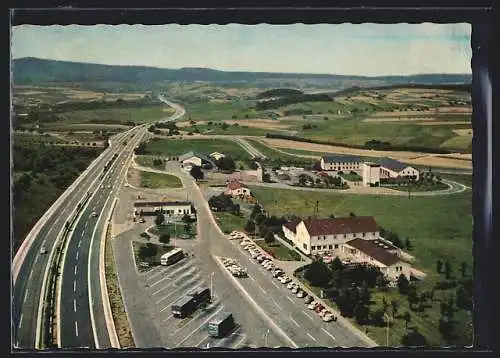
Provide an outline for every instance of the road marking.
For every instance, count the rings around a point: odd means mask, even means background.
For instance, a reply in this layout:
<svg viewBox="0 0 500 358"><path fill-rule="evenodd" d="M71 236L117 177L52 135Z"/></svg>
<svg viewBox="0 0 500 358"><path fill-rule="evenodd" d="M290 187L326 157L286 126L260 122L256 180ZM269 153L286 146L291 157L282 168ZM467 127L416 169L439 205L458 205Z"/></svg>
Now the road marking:
<svg viewBox="0 0 500 358"><path fill-rule="evenodd" d="M232 349L233 347L233 349L237 349L238 346L246 339L246 335L243 334L241 339L237 344L233 345Z"/></svg>
<svg viewBox="0 0 500 358"><path fill-rule="evenodd" d="M78 336L78 325L76 320L75 322L75 326L76 336Z"/></svg>
<svg viewBox="0 0 500 358"><path fill-rule="evenodd" d="M28 280L30 280L32 276L32 272L34 271L31 271L28 277Z"/></svg>
<svg viewBox="0 0 500 358"><path fill-rule="evenodd" d="M323 328L321 329L334 340L336 340L336 338Z"/></svg>
<svg viewBox="0 0 500 358"><path fill-rule="evenodd" d="M270 282L275 286L275 287L279 289L279 286L273 281Z"/></svg>
<svg viewBox="0 0 500 358"><path fill-rule="evenodd" d="M77 267L75 264L74 269L74 274L75 276L77 271Z"/></svg>
<svg viewBox="0 0 500 358"><path fill-rule="evenodd" d="M19 329L21 329L22 325L23 317L23 313L21 313L19 321Z"/></svg>
<svg viewBox="0 0 500 358"><path fill-rule="evenodd" d="M83 231L81 235L82 239L85 233L85 231Z"/></svg>
<svg viewBox="0 0 500 358"><path fill-rule="evenodd" d="M165 322L169 320L169 319L173 317L173 314L171 314L164 320L162 321Z"/></svg>
<svg viewBox="0 0 500 358"><path fill-rule="evenodd" d="M74 286L73 284L74 292L76 292L76 281L74 281Z"/></svg>
<svg viewBox="0 0 500 358"><path fill-rule="evenodd" d="M187 336L179 343L176 345L176 349L178 347L194 334L196 332L201 328L203 327L215 316L225 307L223 306L221 306L218 310L208 317L197 329L193 331Z"/></svg>
<svg viewBox="0 0 500 358"><path fill-rule="evenodd" d="M318 341L309 333L307 333L308 336L315 341Z"/></svg>
<svg viewBox="0 0 500 358"><path fill-rule="evenodd" d="M173 291L168 295L163 298L155 303L156 304L158 304L163 301L167 298L171 297L173 294L183 289L182 287ZM203 285L203 282L199 282L194 288L191 289L194 290L199 287ZM159 311L162 312L166 309L170 307L170 304L169 304L163 308L163 309ZM192 280L195 281L197 280Z"/></svg>
<svg viewBox="0 0 500 358"><path fill-rule="evenodd" d="M257 281L251 276L249 276L251 280L253 280L255 282Z"/></svg>
<svg viewBox="0 0 500 358"><path fill-rule="evenodd" d="M86 221L84 226L86 229L88 222L88 221Z"/></svg>
<svg viewBox="0 0 500 358"><path fill-rule="evenodd" d="M198 343L197 343L195 347L198 347L198 349L200 345L208 338L210 337L208 335L201 339Z"/></svg>
<svg viewBox="0 0 500 358"><path fill-rule="evenodd" d="M80 240L78 244L78 248L80 248L81 244L82 241Z"/></svg>
<svg viewBox="0 0 500 358"><path fill-rule="evenodd" d="M281 310L283 310L283 309L276 301L272 300L275 305Z"/></svg>
<svg viewBox="0 0 500 358"><path fill-rule="evenodd" d="M76 255L76 259L78 262L79 255L79 251L77 251Z"/></svg>
<svg viewBox="0 0 500 358"><path fill-rule="evenodd" d="M300 312L304 313L310 320L314 321L314 320L307 312L303 311Z"/></svg>
<svg viewBox="0 0 500 358"><path fill-rule="evenodd" d="M262 287L260 284L256 284L260 287L259 288L265 293L263 294L267 294L267 293Z"/></svg>
<svg viewBox="0 0 500 358"><path fill-rule="evenodd" d="M165 280L173 278L169 275L166 276L162 278L158 281L155 282L151 284L149 284L150 289L151 288L161 282ZM192 268L191 270L190 268L190 272L194 271L195 269L196 268ZM177 280L173 282L179 281Z"/></svg>
<svg viewBox="0 0 500 358"><path fill-rule="evenodd" d="M290 319L297 327L301 327L300 326L291 316Z"/></svg>
<svg viewBox="0 0 500 358"><path fill-rule="evenodd" d="M76 300L75 298L73 304L74 302L74 312L76 312Z"/></svg>
<svg viewBox="0 0 500 358"><path fill-rule="evenodd" d="M295 304L295 303L290 297L286 296L287 299L291 302Z"/></svg>

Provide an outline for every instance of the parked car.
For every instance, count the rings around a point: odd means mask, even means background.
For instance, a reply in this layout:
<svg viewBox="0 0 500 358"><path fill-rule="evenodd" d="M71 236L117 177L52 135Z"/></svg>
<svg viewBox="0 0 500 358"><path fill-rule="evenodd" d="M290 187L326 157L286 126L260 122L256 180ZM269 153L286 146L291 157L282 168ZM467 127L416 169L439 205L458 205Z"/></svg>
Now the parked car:
<svg viewBox="0 0 500 358"><path fill-rule="evenodd" d="M304 298L306 295L305 290L304 292L301 288L297 293L297 297L302 298Z"/></svg>
<svg viewBox="0 0 500 358"><path fill-rule="evenodd" d="M315 301L312 301L312 303L311 301L307 307L308 309L313 310L319 305L319 303Z"/></svg>
<svg viewBox="0 0 500 358"><path fill-rule="evenodd" d="M332 313L325 308L323 309L318 313L320 317L324 317L326 315Z"/></svg>
<svg viewBox="0 0 500 358"><path fill-rule="evenodd" d="M327 314L322 317L322 319L324 322L337 321L337 317L331 313L329 314Z"/></svg>
<svg viewBox="0 0 500 358"><path fill-rule="evenodd" d="M288 289L292 289L295 285L297 285L296 283L292 281L293 282L288 283L287 286Z"/></svg>
<svg viewBox="0 0 500 358"><path fill-rule="evenodd" d="M145 223L145 220L142 216L139 220L140 223Z"/></svg>
<svg viewBox="0 0 500 358"><path fill-rule="evenodd" d="M293 294L297 294L299 290L299 288L297 285L293 287L291 291Z"/></svg>
<svg viewBox="0 0 500 358"><path fill-rule="evenodd" d="M46 247L44 246L42 246L40 250L40 254L46 254L48 251Z"/></svg>
<svg viewBox="0 0 500 358"><path fill-rule="evenodd" d="M292 280L289 278L290 277L284 276L280 279L280 283L281 282L284 284L286 284Z"/></svg>
<svg viewBox="0 0 500 358"><path fill-rule="evenodd" d="M149 233L143 232L139 235L142 237L149 239L150 237L150 235L148 234Z"/></svg>
<svg viewBox="0 0 500 358"><path fill-rule="evenodd" d="M305 304L309 305L309 304L313 302L314 300L312 296L307 295L304 300Z"/></svg>
<svg viewBox="0 0 500 358"><path fill-rule="evenodd" d="M319 304L315 307L314 306L314 310L316 313L320 313L325 307L323 305Z"/></svg>
<svg viewBox="0 0 500 358"><path fill-rule="evenodd" d="M273 277L277 278L283 275L284 274L283 271L282 271L279 269L275 270L272 273Z"/></svg>

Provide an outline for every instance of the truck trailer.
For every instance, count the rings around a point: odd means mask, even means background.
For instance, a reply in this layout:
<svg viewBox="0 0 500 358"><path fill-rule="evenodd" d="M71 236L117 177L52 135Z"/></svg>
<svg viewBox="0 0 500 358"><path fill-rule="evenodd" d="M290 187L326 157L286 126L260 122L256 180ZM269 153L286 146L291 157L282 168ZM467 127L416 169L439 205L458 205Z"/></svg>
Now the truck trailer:
<svg viewBox="0 0 500 358"><path fill-rule="evenodd" d="M198 304L195 298L196 297L189 296L189 295L183 297L176 302L171 306L172 315L175 317L180 318L184 318L186 317L195 311L198 306Z"/></svg>
<svg viewBox="0 0 500 358"><path fill-rule="evenodd" d="M231 312L225 312L218 315L208 323L208 334L213 337L221 338L227 335L235 326L234 319Z"/></svg>
<svg viewBox="0 0 500 358"><path fill-rule="evenodd" d="M209 288L204 288L200 290L191 291L193 292L188 293L188 296L194 297L196 301L198 306L211 300L211 293Z"/></svg>

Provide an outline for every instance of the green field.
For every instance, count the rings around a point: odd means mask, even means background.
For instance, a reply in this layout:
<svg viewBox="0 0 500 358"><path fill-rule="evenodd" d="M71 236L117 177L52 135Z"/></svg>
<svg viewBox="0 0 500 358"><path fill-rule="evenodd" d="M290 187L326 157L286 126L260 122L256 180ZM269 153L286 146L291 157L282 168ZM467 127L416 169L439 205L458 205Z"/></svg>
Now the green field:
<svg viewBox="0 0 500 358"><path fill-rule="evenodd" d="M157 121L168 116L173 112L169 107L161 105L158 106L152 106L141 108L117 108L101 109L66 112L59 115L63 120L72 123L93 123L114 124L118 124L122 122L132 121L136 123L147 123Z"/></svg>
<svg viewBox="0 0 500 358"><path fill-rule="evenodd" d="M217 223L220 228L224 233L228 234L236 230L241 231L248 219L244 216L236 216L230 213L222 212L213 212L214 217Z"/></svg>
<svg viewBox="0 0 500 358"><path fill-rule="evenodd" d="M246 101L232 101L230 102L224 102L220 103L216 102L208 102L186 103L185 106L186 111L185 118L192 120L216 121L223 120L231 120L234 114L239 119L246 118L246 114L250 118L258 118L259 114L251 108L248 108Z"/></svg>
<svg viewBox="0 0 500 358"><path fill-rule="evenodd" d="M141 187L150 188L182 188L182 184L181 180L177 177L172 175L144 171L140 171L141 183Z"/></svg>
<svg viewBox="0 0 500 358"><path fill-rule="evenodd" d="M268 244L262 239L254 242L264 250L272 254L276 259L284 261L299 261L301 256L294 251L289 249L277 240L272 243Z"/></svg>
<svg viewBox="0 0 500 358"><path fill-rule="evenodd" d="M169 245L164 246L160 244L160 245L149 243L148 244L153 245L157 246L157 254L153 257L148 258L147 262L151 265L159 265L161 261L161 256L175 248ZM132 241L134 257L137 267L139 271L147 271L148 269L140 266L141 259L139 258L138 254L141 247L147 245L146 243L139 242L135 241Z"/></svg>
<svg viewBox="0 0 500 358"><path fill-rule="evenodd" d="M196 222L191 223L191 229L190 234L187 234L185 228L185 223L179 222L173 222L168 224L164 224L154 227L148 231L153 234L158 236L162 234L169 234L171 237L171 239L184 235L189 235L190 238L193 238L196 234Z"/></svg>
<svg viewBox="0 0 500 358"><path fill-rule="evenodd" d="M460 174L452 174L438 173L438 175L444 179L448 179L465 185L471 188L472 188L473 181L473 177L472 175Z"/></svg>
<svg viewBox="0 0 500 358"><path fill-rule="evenodd" d="M233 159L250 159L249 155L243 148L233 141L222 139L213 139L209 138L203 139L190 139L186 138L182 139L160 139L156 138L146 143L146 152L153 155L176 156L184 154L190 151L197 151L206 155L216 151L219 152L230 155Z"/></svg>
<svg viewBox="0 0 500 358"><path fill-rule="evenodd" d="M239 135L260 136L264 136L268 133L290 134L286 131L271 130L260 128L251 127L239 125L238 126L230 125L225 129L219 125L211 125L203 124L201 125L196 125L188 127L183 127L182 129L189 132L197 133L196 130L197 128L200 134L221 135Z"/></svg>
<svg viewBox="0 0 500 358"><path fill-rule="evenodd" d="M462 260L472 265L472 198L471 191L453 195L417 197L397 196L357 195L316 192L304 192L293 190L251 187L252 192L268 211L279 216L295 214L304 217L313 215L318 200L319 216L327 217L332 213L338 216L346 216L353 212L357 215L373 215L379 225L397 233L400 237L409 238L414 248L412 252L418 259L416 266L427 272L434 271L436 259L444 258L448 259L457 266Z"/></svg>
<svg viewBox="0 0 500 358"><path fill-rule="evenodd" d="M163 157L147 155L139 155L135 157L135 159L136 163L144 167L148 167L161 170L165 168L165 164L163 163L159 165L155 165L153 162L154 159L160 159L164 160L164 158Z"/></svg>
<svg viewBox="0 0 500 358"><path fill-rule="evenodd" d="M459 277L459 265L461 261L466 262L470 272L472 265L472 210L471 206L472 196L470 191L454 195L427 197L414 197L410 199L405 197L354 195L327 193L304 192L288 190L279 190L252 186L252 192L267 211L277 215L289 215L294 214L304 217L312 216L318 200L320 217L326 217L332 213L339 217L353 212L357 215L373 215L379 225L396 233L403 239L409 238L412 246L411 255L416 257L415 267L425 272L428 276L418 284L418 291L426 290L430 291L438 281L444 281L444 275L438 275L435 270L436 260L449 260L453 268L453 276ZM440 309L440 299L454 293L453 289L436 290L436 298L423 313L412 312L412 322L409 327L416 327L432 345L443 344L437 326ZM460 310L455 313L456 327L458 336L456 343L465 345L471 343L471 332L470 327L471 319L465 311ZM401 300L399 313L408 310L408 303L394 288L385 293L375 293L372 299L372 310L378 305L383 294L389 302L392 296ZM404 320L399 316L391 329L391 345L400 345L401 338L405 333ZM368 326L368 334L380 344L385 344L385 327Z"/></svg>

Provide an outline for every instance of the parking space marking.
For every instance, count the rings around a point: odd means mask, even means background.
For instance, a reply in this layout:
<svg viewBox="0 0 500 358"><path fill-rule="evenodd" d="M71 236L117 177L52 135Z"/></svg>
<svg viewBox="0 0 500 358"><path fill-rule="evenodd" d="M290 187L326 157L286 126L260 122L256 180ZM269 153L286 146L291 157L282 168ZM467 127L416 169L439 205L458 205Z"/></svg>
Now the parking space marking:
<svg viewBox="0 0 500 358"><path fill-rule="evenodd" d="M305 311L300 311L303 313L311 320L314 321L314 319Z"/></svg>
<svg viewBox="0 0 500 358"><path fill-rule="evenodd" d="M23 313L21 313L19 321L19 329L21 329L22 325L23 317Z"/></svg>
<svg viewBox="0 0 500 358"><path fill-rule="evenodd" d="M221 311L225 307L221 306L218 310L209 316L197 329L193 331L188 335L179 343L174 347L178 347L181 345L188 339L196 332L207 323Z"/></svg>
<svg viewBox="0 0 500 358"><path fill-rule="evenodd" d="M166 276L161 279L160 280L153 283L149 283L150 288L151 287L155 285L159 282L163 281L163 280L168 278L172 276L170 275L174 275L181 271L186 269L187 268L183 265L181 265L175 268L177 268L175 271L171 272L165 272L169 270L164 270L155 275L155 277L159 275L157 274L165 273Z"/></svg>
<svg viewBox="0 0 500 358"><path fill-rule="evenodd" d="M306 334L312 339L317 342L317 340L309 333Z"/></svg>
<svg viewBox="0 0 500 358"><path fill-rule="evenodd" d="M187 322L182 326L176 329L175 333L174 334L187 327L198 318L203 315L207 309L216 307L220 302L217 300L216 300L211 303L210 304L205 310L199 309L195 316L191 317L188 322Z"/></svg>
<svg viewBox="0 0 500 358"><path fill-rule="evenodd" d="M291 316L290 319L297 327L301 327L300 326Z"/></svg>
<svg viewBox="0 0 500 358"><path fill-rule="evenodd" d="M287 299L294 304L296 303L290 298L291 297L286 296Z"/></svg>
<svg viewBox="0 0 500 358"><path fill-rule="evenodd" d="M321 329L334 340L336 340L336 338L326 330L323 328Z"/></svg>
<svg viewBox="0 0 500 358"><path fill-rule="evenodd" d="M280 285L279 287L274 281L271 281L274 286L279 289L280 289Z"/></svg>
<svg viewBox="0 0 500 358"><path fill-rule="evenodd" d="M256 284L260 287L259 288L265 293L263 294L267 294L267 293L262 287L260 284Z"/></svg>
<svg viewBox="0 0 500 358"><path fill-rule="evenodd" d="M169 295L166 296L156 303L154 304L157 304L163 301L167 298L172 296L172 294L179 291L183 289L187 290L187 287L181 287L176 290L172 291ZM162 312L169 307L172 302L169 302L164 308L159 311ZM203 282L198 283L193 289L195 289L203 285ZM196 281L195 279L194 281ZM189 288L189 285L188 286Z"/></svg>
<svg viewBox="0 0 500 358"><path fill-rule="evenodd" d="M251 276L248 277L253 281L256 282L256 280Z"/></svg>
<svg viewBox="0 0 500 358"><path fill-rule="evenodd" d="M195 347L201 348L203 348L199 346L202 345L203 345L203 344L206 340L210 338L211 337L207 335L198 342Z"/></svg>
<svg viewBox="0 0 500 358"><path fill-rule="evenodd" d="M283 309L277 302L273 300L273 302L279 309L283 311Z"/></svg>
<svg viewBox="0 0 500 358"><path fill-rule="evenodd" d="M217 341L214 347L225 347L225 345L231 338L235 338L235 337L245 335L238 333L241 331L241 327L235 327L231 333L227 336Z"/></svg>
<svg viewBox="0 0 500 358"><path fill-rule="evenodd" d="M186 272L186 273L180 276L180 277L166 285L156 291L152 293L153 296L164 290L169 287L173 285L174 286L176 286L176 283L184 279L186 277L184 276L189 276L191 272ZM198 277L200 276L198 272L197 274L193 275L192 278ZM195 268L194 268L190 271L194 271L197 269ZM187 281L186 279L185 281Z"/></svg>
<svg viewBox="0 0 500 358"><path fill-rule="evenodd" d="M244 334L241 335L242 337L239 342L231 347L231 348L235 349L239 348L237 347L246 340L247 336Z"/></svg>

